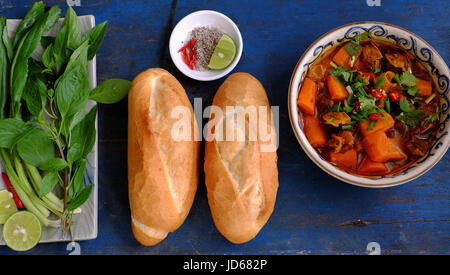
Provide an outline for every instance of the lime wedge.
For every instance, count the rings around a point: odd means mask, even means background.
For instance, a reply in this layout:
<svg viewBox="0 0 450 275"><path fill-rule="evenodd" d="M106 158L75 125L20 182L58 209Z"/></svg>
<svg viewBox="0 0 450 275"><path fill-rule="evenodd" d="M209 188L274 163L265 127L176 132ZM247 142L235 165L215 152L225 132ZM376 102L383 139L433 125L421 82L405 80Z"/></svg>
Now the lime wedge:
<svg viewBox="0 0 450 275"><path fill-rule="evenodd" d="M38 219L35 215L30 212L26 211L19 211L9 217L5 223L3 227L3 238L8 247L16 251L25 251L30 249L34 247L39 241L41 237L42 231L42 227Z"/></svg>
<svg viewBox="0 0 450 275"><path fill-rule="evenodd" d="M9 217L10 216L14 213L18 211L18 210L10 192L7 190L1 190L0 193L0 224L4 224Z"/></svg>
<svg viewBox="0 0 450 275"><path fill-rule="evenodd" d="M208 65L209 68L215 70L220 70L224 69L230 65L233 61L236 55L237 49L236 45L233 39L227 34L223 34L216 47L211 57L210 61Z"/></svg>

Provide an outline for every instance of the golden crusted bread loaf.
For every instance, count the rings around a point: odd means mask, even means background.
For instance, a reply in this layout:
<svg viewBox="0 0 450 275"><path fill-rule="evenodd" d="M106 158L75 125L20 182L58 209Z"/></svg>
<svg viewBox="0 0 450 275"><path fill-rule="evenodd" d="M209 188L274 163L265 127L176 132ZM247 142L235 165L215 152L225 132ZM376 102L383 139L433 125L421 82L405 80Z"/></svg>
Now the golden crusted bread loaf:
<svg viewBox="0 0 450 275"><path fill-rule="evenodd" d="M191 104L183 88L174 76L162 69L154 68L141 73L134 79L128 98L128 186L132 229L136 239L143 245L155 245L164 239L168 233L172 232L181 226L188 214L193 202L198 182L199 152L200 146L198 129ZM179 141L173 138L174 125L180 126L180 119L173 115L174 108L179 106L190 111L190 119L181 126L191 130L189 139Z"/></svg>
<svg viewBox="0 0 450 275"><path fill-rule="evenodd" d="M249 74L245 73L236 73L229 76L220 87L214 97L213 104L221 109L224 116L211 115L208 125L208 135L205 147L205 159L204 168L208 200L215 225L224 237L234 243L244 243L255 237L268 220L274 208L278 186L278 178L276 144L276 134L273 122L273 115L264 88L258 80ZM225 134L227 126L233 126L235 139L228 139ZM259 111L260 106L268 112L268 119L261 119ZM258 130L257 134L252 137L250 129L256 125ZM266 130L269 134L268 138L261 135L260 129ZM225 112L228 107L235 107L231 113ZM252 116L252 110L258 110L258 116ZM239 114L245 123L239 123ZM243 135L245 139L237 138L239 133ZM216 138L222 133L222 139Z"/></svg>

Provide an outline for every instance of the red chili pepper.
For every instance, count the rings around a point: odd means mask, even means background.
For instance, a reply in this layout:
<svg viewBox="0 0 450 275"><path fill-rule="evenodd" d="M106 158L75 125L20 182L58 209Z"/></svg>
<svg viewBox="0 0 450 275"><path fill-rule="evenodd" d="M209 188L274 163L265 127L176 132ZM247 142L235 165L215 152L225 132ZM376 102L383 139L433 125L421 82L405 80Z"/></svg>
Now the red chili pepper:
<svg viewBox="0 0 450 275"><path fill-rule="evenodd" d="M356 112L360 112L361 110L361 106L359 100L356 104L355 109Z"/></svg>
<svg viewBox="0 0 450 275"><path fill-rule="evenodd" d="M23 203L22 202L14 190L9 180L8 176L4 173L2 173L2 177L5 184L10 193L12 193L13 199L18 209L23 209L24 207Z"/></svg>
<svg viewBox="0 0 450 275"><path fill-rule="evenodd" d="M374 113L370 114L368 118L373 121L377 121L378 120L384 116L384 114L380 112L376 113Z"/></svg>
<svg viewBox="0 0 450 275"><path fill-rule="evenodd" d="M177 53L182 52L187 49L187 48L193 46L191 45L195 44L195 39L193 38L181 48L177 51L179 52Z"/></svg>
<svg viewBox="0 0 450 275"><path fill-rule="evenodd" d="M194 52L191 59L190 65L189 65L192 70L194 69L195 62L196 60L196 56L195 52Z"/></svg>
<svg viewBox="0 0 450 275"><path fill-rule="evenodd" d="M195 46L195 38L193 37L190 41L183 46L178 52L182 52L183 59L186 65L188 65L193 71L195 63L196 59ZM189 53L188 55L187 50L189 47Z"/></svg>
<svg viewBox="0 0 450 275"><path fill-rule="evenodd" d="M398 91L394 90L390 92L389 97L392 101L396 101L394 102L400 101L401 97L401 96Z"/></svg>
<svg viewBox="0 0 450 275"><path fill-rule="evenodd" d="M185 63L185 64L189 66L190 62L189 61L189 59L185 48L182 52L182 56Z"/></svg>
<svg viewBox="0 0 450 275"><path fill-rule="evenodd" d="M382 91L378 89L372 88L370 92L370 94L374 97L379 99L383 99L384 97L384 95Z"/></svg>

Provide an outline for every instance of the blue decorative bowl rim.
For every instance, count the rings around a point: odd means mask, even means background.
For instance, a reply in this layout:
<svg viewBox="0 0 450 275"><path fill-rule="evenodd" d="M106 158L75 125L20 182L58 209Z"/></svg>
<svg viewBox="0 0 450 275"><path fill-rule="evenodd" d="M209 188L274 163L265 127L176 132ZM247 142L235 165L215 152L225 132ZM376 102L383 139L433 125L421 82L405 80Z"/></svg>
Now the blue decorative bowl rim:
<svg viewBox="0 0 450 275"><path fill-rule="evenodd" d="M427 172L445 155L450 143L449 130L450 126L449 101L449 83L450 73L446 63L434 48L419 36L410 31L398 26L387 23L375 21L364 21L346 24L331 30L319 37L308 47L300 58L292 74L289 87L288 104L290 121L295 135L305 153L322 169L329 174L343 181L357 186L377 188L396 186L413 180ZM436 139L428 154L407 168L394 174L383 177L366 177L348 173L323 160L307 140L302 130L298 116L298 108L296 103L299 89L310 65L329 49L333 46L349 39L365 31L369 31L373 37L387 41L401 47L413 55L427 68L439 90L440 102L442 112ZM345 33L334 38L332 38L344 29ZM396 35L396 31L404 35Z"/></svg>

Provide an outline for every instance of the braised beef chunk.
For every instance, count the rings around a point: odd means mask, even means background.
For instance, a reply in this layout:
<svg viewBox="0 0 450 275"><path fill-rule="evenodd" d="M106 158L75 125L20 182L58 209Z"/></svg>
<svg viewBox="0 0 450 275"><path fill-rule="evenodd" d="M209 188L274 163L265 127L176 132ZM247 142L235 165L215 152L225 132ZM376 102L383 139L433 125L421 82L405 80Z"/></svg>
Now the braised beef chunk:
<svg viewBox="0 0 450 275"><path fill-rule="evenodd" d="M318 108L318 110L328 110L328 106L333 106L334 104L333 99L332 101L328 95L328 92L320 92L320 90L316 98L316 104Z"/></svg>
<svg viewBox="0 0 450 275"><path fill-rule="evenodd" d="M335 153L343 153L347 151L352 149L355 142L354 139L353 133L350 131L340 131L337 135L335 134L331 134L331 138L327 143L328 147L332 148Z"/></svg>
<svg viewBox="0 0 450 275"><path fill-rule="evenodd" d="M422 157L426 155L430 148L432 144L429 140L425 140L419 139L414 136L412 136L405 145L406 149L408 150L411 155L418 157Z"/></svg>
<svg viewBox="0 0 450 275"><path fill-rule="evenodd" d="M323 119L327 125L328 124L331 125L335 127L339 127L339 125L342 125L350 123L351 119L345 112L330 112L323 115Z"/></svg>
<svg viewBox="0 0 450 275"><path fill-rule="evenodd" d="M424 111L423 118L424 116L424 118L436 113L436 111L438 108L438 101L436 100L434 100L428 104L424 104L420 105L417 109Z"/></svg>
<svg viewBox="0 0 450 275"><path fill-rule="evenodd" d="M369 43L363 47L362 54L362 59L372 68L380 68L381 64L380 61L383 57L382 53L380 51L376 45L371 42Z"/></svg>
<svg viewBox="0 0 450 275"><path fill-rule="evenodd" d="M385 54L385 56L387 60L393 67L402 69L404 71L409 71L409 62L407 58L403 53L397 52L389 52Z"/></svg>

